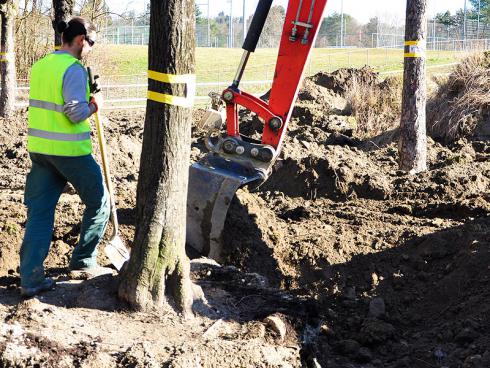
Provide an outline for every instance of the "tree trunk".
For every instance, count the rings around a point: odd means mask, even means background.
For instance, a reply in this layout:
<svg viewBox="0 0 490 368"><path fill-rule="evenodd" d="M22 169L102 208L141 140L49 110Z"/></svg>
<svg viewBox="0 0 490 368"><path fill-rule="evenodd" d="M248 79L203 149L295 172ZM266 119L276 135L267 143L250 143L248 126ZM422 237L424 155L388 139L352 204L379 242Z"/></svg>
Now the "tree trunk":
<svg viewBox="0 0 490 368"><path fill-rule="evenodd" d="M426 0L408 0L406 16L404 75L400 140L399 143L400 169L413 173L418 173L427 169L426 161L427 151L426 124L426 63L425 59L427 27L426 8Z"/></svg>
<svg viewBox="0 0 490 368"><path fill-rule="evenodd" d="M53 0L54 18L52 24L55 34L54 40L56 49L61 46L62 42L61 34L58 32L57 27L58 23L62 21L68 22L72 15L73 11L74 4L74 0Z"/></svg>
<svg viewBox="0 0 490 368"><path fill-rule="evenodd" d="M18 9L18 3L14 0L7 1L0 1L1 25L1 31L0 42L1 46L0 65L1 82L0 103L0 116L5 117L11 117L15 111L16 85L15 48L15 42L14 38L15 26L15 21Z"/></svg>
<svg viewBox="0 0 490 368"><path fill-rule="evenodd" d="M136 230L131 258L122 274L119 289L119 296L137 310L147 310L160 307L167 301L186 314L190 313L193 296L189 273L189 261L185 253L186 217L186 205L190 148L192 109L166 104L148 99L143 138L143 143L137 192L137 209ZM149 55L149 70L174 75L181 75L193 73L195 68L194 11L194 2L190 0L151 0ZM183 84L170 84L149 79L149 91L176 96L185 96L186 91Z"/></svg>

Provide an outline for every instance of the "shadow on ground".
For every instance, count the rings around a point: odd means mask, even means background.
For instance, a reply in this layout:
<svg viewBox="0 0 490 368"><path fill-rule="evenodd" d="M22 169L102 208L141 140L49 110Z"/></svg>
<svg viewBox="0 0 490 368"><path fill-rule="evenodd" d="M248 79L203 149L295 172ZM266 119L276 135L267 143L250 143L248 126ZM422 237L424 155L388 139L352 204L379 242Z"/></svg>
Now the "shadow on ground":
<svg viewBox="0 0 490 368"><path fill-rule="evenodd" d="M420 236L407 237L400 246L371 254L354 256L349 262L333 265L323 262L320 270L301 269L309 283L296 290L279 290L276 285L285 284L271 250L266 243L262 244L260 264L266 266L264 274L274 279L272 284L267 277L255 273L248 273L233 266L218 266L211 262L193 261L192 275L195 282L203 288L208 303L195 306L197 313L208 318L230 320L239 322L260 321L273 314L280 314L295 331L305 366L339 367L416 367L459 366L469 361L486 362L490 357L490 326L489 287L490 241L488 234L490 220L489 215L467 221L462 225ZM106 311L126 311L128 306L117 299L117 277L104 276L84 281L67 280L65 269L60 268L47 271L60 280L56 290L44 293L38 298L44 303L60 307L96 309ZM0 278L0 303L10 308L22 301L16 287L18 280L13 274ZM246 227L245 232L260 230ZM311 275L317 275L317 280L312 280Z"/></svg>

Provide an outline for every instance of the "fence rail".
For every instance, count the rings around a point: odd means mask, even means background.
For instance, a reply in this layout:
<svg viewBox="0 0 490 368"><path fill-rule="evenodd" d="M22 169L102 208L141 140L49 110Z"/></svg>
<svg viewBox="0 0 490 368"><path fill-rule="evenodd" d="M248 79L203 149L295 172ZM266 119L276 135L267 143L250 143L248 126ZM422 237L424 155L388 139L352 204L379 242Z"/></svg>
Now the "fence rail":
<svg viewBox="0 0 490 368"><path fill-rule="evenodd" d="M147 100L145 96L147 91L148 85L147 83L136 83L134 84L110 84L100 85L101 92L104 97L105 104L104 109L110 109L143 107L143 105L129 105L126 103L132 103L143 102ZM29 86L27 85L17 86L17 98L16 107L28 107L28 98ZM217 81L213 82L207 82L197 83L197 87L213 87L217 90L223 89L227 87L229 83L222 81ZM273 80L254 80L250 81L242 81L241 84L251 86L271 86ZM207 102L209 98L207 94L194 96L197 103L198 104ZM121 88L127 89L124 94L141 97L125 97L121 95ZM24 83L26 80L18 81L18 85ZM140 75L129 76L132 77L140 77ZM111 78L110 77L102 77L104 78ZM256 94L261 96L261 93Z"/></svg>

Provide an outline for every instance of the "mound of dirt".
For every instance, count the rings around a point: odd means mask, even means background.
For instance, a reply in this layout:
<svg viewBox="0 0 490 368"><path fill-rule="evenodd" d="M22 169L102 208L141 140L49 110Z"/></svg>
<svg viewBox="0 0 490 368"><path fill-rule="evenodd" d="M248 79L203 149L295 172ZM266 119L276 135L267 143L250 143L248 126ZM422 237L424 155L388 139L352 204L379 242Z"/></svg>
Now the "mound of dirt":
<svg viewBox="0 0 490 368"><path fill-rule="evenodd" d="M261 191L279 191L290 197L302 197L308 199L315 199L319 197L326 197L334 199L360 198L385 199L389 197L391 190L391 186L385 174L379 172L378 167L368 160L365 153L355 147L343 146L337 146L321 145L315 145L307 141L303 141L290 145L284 154L284 158L275 165L273 173L268 181L262 186Z"/></svg>
<svg viewBox="0 0 490 368"><path fill-rule="evenodd" d="M398 121L401 103L401 81L396 78L388 78L380 82L378 73L369 67L365 67L361 69L346 68L330 73L320 72L313 76L305 78L299 91L297 100L293 109L290 125L294 130L298 125L305 126L305 134L320 133L317 128L315 132L309 130L309 126L319 127L325 132L318 137L320 142L333 134L341 134L349 136L370 137L383 133L393 128ZM263 129L263 122L247 110L241 110L240 115L240 130L242 134L259 140ZM261 98L268 100L268 93Z"/></svg>
<svg viewBox="0 0 490 368"><path fill-rule="evenodd" d="M369 85L374 85L378 83L378 73L374 71L370 66L366 66L360 69L352 68L342 68L331 73L320 72L311 77L307 78L316 84L334 92L335 94L345 95L347 91L351 88L354 83L357 83Z"/></svg>

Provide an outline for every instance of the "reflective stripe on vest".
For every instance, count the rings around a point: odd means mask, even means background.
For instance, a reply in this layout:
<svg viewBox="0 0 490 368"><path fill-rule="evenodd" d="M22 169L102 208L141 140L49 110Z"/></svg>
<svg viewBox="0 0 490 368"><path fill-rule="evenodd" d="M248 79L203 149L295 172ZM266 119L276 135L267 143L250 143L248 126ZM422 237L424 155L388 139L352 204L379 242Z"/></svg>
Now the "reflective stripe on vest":
<svg viewBox="0 0 490 368"><path fill-rule="evenodd" d="M63 113L64 111L64 106L62 105L58 105L54 103L45 101L30 99L29 102L29 107L35 107L58 112Z"/></svg>
<svg viewBox="0 0 490 368"><path fill-rule="evenodd" d="M77 157L90 154L92 150L91 137L90 133L91 129L88 119L76 123L72 122L64 112L65 101L63 94L63 82L66 71L75 64L82 66L79 60L67 53L51 53L35 63L32 68L30 84L28 119L28 151L32 152L58 156ZM87 103L90 95L87 77L86 88Z"/></svg>
<svg viewBox="0 0 490 368"><path fill-rule="evenodd" d="M60 133L45 131L37 129L29 128L28 133L29 136L53 140L64 141L81 141L85 140L90 139L90 132L76 134Z"/></svg>

